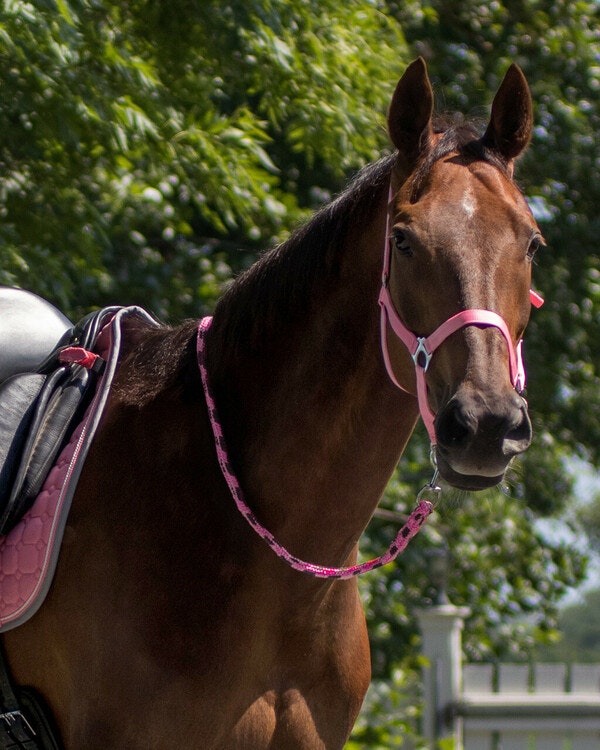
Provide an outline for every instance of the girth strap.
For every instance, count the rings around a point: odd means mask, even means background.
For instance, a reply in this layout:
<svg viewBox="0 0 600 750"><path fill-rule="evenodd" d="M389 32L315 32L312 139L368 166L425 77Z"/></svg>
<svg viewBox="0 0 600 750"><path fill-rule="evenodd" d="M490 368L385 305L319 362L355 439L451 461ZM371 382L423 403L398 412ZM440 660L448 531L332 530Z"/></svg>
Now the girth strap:
<svg viewBox="0 0 600 750"><path fill-rule="evenodd" d="M31 688L18 688L13 685L3 648L0 645L0 750L62 750L64 746L60 740L49 711L40 695Z"/></svg>

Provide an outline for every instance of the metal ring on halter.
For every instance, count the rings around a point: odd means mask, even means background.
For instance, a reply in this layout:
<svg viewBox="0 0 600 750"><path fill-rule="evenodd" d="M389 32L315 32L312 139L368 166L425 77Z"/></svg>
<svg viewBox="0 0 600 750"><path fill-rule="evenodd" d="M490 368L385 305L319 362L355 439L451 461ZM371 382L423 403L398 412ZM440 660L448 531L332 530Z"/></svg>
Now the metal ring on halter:
<svg viewBox="0 0 600 750"><path fill-rule="evenodd" d="M432 444L430 452L430 461L434 470L431 478L428 483L421 488L417 496L417 503L422 500L425 500L431 503L435 507L441 498L442 488L438 485L439 471L438 471L434 445Z"/></svg>
<svg viewBox="0 0 600 750"><path fill-rule="evenodd" d="M417 498L417 504L422 501L428 501L435 507L441 499L442 489L437 483L438 470L436 469L429 483L422 487L418 493Z"/></svg>

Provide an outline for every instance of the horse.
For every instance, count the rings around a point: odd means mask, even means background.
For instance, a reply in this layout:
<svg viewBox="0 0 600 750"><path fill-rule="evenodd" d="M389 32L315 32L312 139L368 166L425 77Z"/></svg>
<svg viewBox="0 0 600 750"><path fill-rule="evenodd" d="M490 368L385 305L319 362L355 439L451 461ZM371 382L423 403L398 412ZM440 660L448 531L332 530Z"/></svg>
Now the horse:
<svg viewBox="0 0 600 750"><path fill-rule="evenodd" d="M65 747L71 750L198 748L212 750L340 750L348 739L370 681L369 640L355 577L317 577L291 567L251 527L236 506L216 449L213 416L201 376L206 375L227 450L226 467L237 479L254 521L295 558L354 572L359 542L422 411L432 439L440 479L463 490L478 490L498 484L513 457L528 449L533 434L522 389L520 343L530 315L532 259L542 235L513 176L515 159L526 149L532 133L532 101L523 71L512 64L496 92L485 132L467 123L439 126L433 115L433 90L421 57L406 68L391 99L387 121L393 151L362 170L343 192L229 285L202 331L203 372L198 363L198 321L187 321L175 326L140 324L125 337L111 395L76 488L53 583L41 608L30 620L2 636L14 680L35 687L51 708Z"/></svg>

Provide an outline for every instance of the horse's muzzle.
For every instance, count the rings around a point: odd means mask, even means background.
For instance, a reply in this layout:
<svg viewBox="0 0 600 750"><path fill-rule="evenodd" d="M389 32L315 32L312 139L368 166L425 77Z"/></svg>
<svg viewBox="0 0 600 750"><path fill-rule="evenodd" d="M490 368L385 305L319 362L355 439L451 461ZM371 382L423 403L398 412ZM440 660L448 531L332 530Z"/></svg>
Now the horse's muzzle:
<svg viewBox="0 0 600 750"><path fill-rule="evenodd" d="M436 451L437 465L442 477L453 486L466 490L477 490L493 486L502 480L505 471L513 457L527 450L532 440L532 430L525 400L514 391L499 399L485 398L477 394L457 394L438 412L435 422L437 442Z"/></svg>

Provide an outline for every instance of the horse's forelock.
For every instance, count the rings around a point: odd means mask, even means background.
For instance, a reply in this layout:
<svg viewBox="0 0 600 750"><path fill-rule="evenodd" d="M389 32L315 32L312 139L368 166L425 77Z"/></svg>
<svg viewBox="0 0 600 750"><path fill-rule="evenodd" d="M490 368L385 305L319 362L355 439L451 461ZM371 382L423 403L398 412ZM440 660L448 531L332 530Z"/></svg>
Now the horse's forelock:
<svg viewBox="0 0 600 750"><path fill-rule="evenodd" d="M511 178L506 163L487 147L482 140L482 135L485 125L472 122L464 122L447 126L439 121L434 128L439 137L434 146L424 153L410 179L410 190L411 202L417 201L427 183L427 179L435 163L449 154L456 152L467 160L482 161L491 164L496 167L506 176Z"/></svg>

